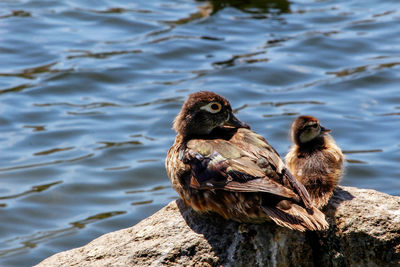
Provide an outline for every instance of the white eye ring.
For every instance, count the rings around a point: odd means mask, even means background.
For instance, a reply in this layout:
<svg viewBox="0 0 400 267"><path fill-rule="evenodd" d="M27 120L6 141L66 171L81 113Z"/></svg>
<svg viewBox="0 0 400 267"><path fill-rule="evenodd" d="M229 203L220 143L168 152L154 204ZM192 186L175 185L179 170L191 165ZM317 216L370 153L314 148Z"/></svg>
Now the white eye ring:
<svg viewBox="0 0 400 267"><path fill-rule="evenodd" d="M215 114L213 113L217 113L222 110L222 105L218 102L211 102L206 105L201 107L200 109L205 110L209 112Z"/></svg>

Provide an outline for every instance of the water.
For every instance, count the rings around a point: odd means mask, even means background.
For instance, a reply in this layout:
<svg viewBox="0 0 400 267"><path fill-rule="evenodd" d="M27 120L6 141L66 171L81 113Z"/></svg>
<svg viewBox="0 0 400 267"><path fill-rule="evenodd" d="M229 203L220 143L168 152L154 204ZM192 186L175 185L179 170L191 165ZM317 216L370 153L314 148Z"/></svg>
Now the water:
<svg viewBox="0 0 400 267"><path fill-rule="evenodd" d="M171 122L188 94L198 90L211 90L226 96L237 111L238 117L267 138L283 156L289 148L288 129L291 122L298 114L310 114L320 118L324 126L333 129L333 136L347 154L346 174L340 184L373 189L400 196L400 172L398 166L400 158L400 74L400 2L385 0L307 1L265 0L241 1L143 1L78 1L8 0L0 3L0 266L30 266L57 252L83 245L102 234L134 225L178 197L170 185L164 169L164 157L174 138Z"/></svg>

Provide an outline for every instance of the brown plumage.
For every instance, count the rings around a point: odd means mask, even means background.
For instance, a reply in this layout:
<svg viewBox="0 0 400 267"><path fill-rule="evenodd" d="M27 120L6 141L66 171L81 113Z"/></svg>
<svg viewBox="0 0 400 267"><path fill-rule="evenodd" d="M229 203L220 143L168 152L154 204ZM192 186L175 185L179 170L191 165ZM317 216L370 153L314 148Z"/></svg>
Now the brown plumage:
<svg viewBox="0 0 400 267"><path fill-rule="evenodd" d="M286 156L285 160L288 168L291 172L305 187L310 195L312 202L316 207L321 208L327 204L340 180L343 173L343 167L344 157L340 149L336 144L333 138L328 133L331 131L321 126L317 118L310 116L299 116L293 123L291 129L291 136L294 144Z"/></svg>
<svg viewBox="0 0 400 267"><path fill-rule="evenodd" d="M168 152L166 160L166 168L174 189L178 192L184 202L198 212L216 212L225 218L243 222L260 223L271 219L282 226L301 231L326 229L328 225L322 212L312 206L309 195L302 184L297 181L285 167L277 152L272 148L264 138L249 129L247 125L239 120L233 115L231 107L227 100L212 92L199 92L190 95L175 119L173 128L177 131L175 142Z"/></svg>

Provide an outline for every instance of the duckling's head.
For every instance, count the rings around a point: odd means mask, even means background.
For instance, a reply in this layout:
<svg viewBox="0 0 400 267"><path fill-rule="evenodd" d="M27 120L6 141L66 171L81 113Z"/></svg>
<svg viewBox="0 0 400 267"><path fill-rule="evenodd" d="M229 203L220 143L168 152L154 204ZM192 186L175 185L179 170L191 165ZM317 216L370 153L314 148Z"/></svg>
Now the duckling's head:
<svg viewBox="0 0 400 267"><path fill-rule="evenodd" d="M300 146L308 143L319 138L323 137L323 135L328 133L332 130L327 129L320 125L320 123L318 119L312 116L299 116L293 123L291 129L291 133L292 139L294 143Z"/></svg>
<svg viewBox="0 0 400 267"><path fill-rule="evenodd" d="M234 116L229 102L224 98L212 92L205 91L201 91L196 93L190 94L188 98L183 105L179 113L174 121L173 128L176 132L185 137L192 135L207 135L215 128L226 125L227 126L231 126L237 128L249 128L248 125L240 121Z"/></svg>

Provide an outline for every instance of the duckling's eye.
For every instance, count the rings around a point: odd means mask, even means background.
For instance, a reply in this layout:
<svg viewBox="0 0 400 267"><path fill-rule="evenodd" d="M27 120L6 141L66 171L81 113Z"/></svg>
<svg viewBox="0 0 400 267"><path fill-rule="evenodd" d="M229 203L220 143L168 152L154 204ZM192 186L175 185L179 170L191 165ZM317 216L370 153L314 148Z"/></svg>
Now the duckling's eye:
<svg viewBox="0 0 400 267"><path fill-rule="evenodd" d="M313 128L317 128L319 126L317 124L313 124L312 126Z"/></svg>
<svg viewBox="0 0 400 267"><path fill-rule="evenodd" d="M220 103L216 102L212 102L200 108L201 109L205 110L211 113L215 113L219 112L222 108L222 105Z"/></svg>

